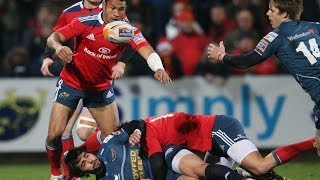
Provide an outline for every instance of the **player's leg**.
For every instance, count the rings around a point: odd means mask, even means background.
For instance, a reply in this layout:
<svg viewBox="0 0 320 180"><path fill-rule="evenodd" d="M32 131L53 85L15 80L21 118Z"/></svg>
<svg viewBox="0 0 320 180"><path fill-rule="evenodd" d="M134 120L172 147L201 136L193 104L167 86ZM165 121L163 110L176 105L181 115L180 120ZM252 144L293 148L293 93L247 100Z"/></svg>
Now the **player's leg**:
<svg viewBox="0 0 320 180"><path fill-rule="evenodd" d="M61 156L62 154L61 137L65 128L69 115L70 114L72 114L74 110L68 107L56 102L54 102L52 106L49 125L48 134L46 141L46 148L47 154L51 167L51 174L55 176L61 176L60 163Z"/></svg>
<svg viewBox="0 0 320 180"><path fill-rule="evenodd" d="M63 83L63 80L59 79L57 83L55 95L51 110L49 123L48 134L46 141L46 150L50 165L51 165L51 171L52 179L57 179L61 174L60 163L62 150L61 143L61 137L66 127L67 121L72 115L77 105L79 100L78 91L70 87Z"/></svg>
<svg viewBox="0 0 320 180"><path fill-rule="evenodd" d="M69 151L70 149L74 147L74 141L72 133L73 128L75 123L78 118L83 106L82 100L80 100L77 107L72 116L69 120L68 119L67 125L64 131L61 139L62 145L62 157L61 157L63 168L63 173L66 179L67 180L74 178L72 177L71 177L68 169L65 163L64 162L64 156L65 152Z"/></svg>
<svg viewBox="0 0 320 180"><path fill-rule="evenodd" d="M320 107L316 105L315 105L313 109L313 116L315 124L316 130L315 134L315 138L314 147L316 147L318 155L319 157L320 155Z"/></svg>
<svg viewBox="0 0 320 180"><path fill-rule="evenodd" d="M240 175L235 171L225 166L219 165L210 165L206 163L198 156L187 149L183 149L178 146L173 146L169 145L171 146L166 147L165 156L166 162L169 168L175 172L183 175L188 177L199 178L205 177L207 179L212 179L223 180L227 179L232 180L240 180L245 178Z"/></svg>
<svg viewBox="0 0 320 180"><path fill-rule="evenodd" d="M213 144L213 148L210 153L219 156L223 157L228 156L234 160L243 167L243 168L256 175L261 175L267 172L276 165L276 161L272 156L270 157L263 158L254 144L247 138L245 133L239 121L233 117L224 115L220 115L216 118L213 130L213 138L212 136Z"/></svg>
<svg viewBox="0 0 320 180"><path fill-rule="evenodd" d="M101 138L103 139L108 135L115 131L116 129L119 125L119 115L117 106L115 101L115 97L112 85L111 87L106 90L94 93L95 94L87 94L86 98L83 99L84 106L88 108L93 117L96 121L99 128L100 128L101 134Z"/></svg>
<svg viewBox="0 0 320 180"><path fill-rule="evenodd" d="M300 154L314 149L313 143L315 142L315 138L311 138L309 139L291 144L279 147L272 151L273 154L276 159L278 165L281 164L283 164L287 162Z"/></svg>
<svg viewBox="0 0 320 180"><path fill-rule="evenodd" d="M83 141L86 141L90 134L94 132L97 127L97 124L95 120L89 111L88 108L84 107L83 107L77 121L76 128L78 137Z"/></svg>

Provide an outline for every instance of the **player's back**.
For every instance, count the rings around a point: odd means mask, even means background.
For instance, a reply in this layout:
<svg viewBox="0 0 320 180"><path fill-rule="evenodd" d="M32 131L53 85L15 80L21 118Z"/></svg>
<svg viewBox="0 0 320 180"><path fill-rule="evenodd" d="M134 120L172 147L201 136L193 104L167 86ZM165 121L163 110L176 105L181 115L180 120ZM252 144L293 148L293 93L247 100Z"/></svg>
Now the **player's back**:
<svg viewBox="0 0 320 180"><path fill-rule="evenodd" d="M105 176L102 180L115 179L139 179L152 178L151 166L148 160L142 160L139 156L139 145L132 146L127 143L129 137L127 133L123 132L119 133L119 131L114 133L117 135L109 135L103 142L101 150L98 152L98 156L102 159L107 171Z"/></svg>
<svg viewBox="0 0 320 180"><path fill-rule="evenodd" d="M320 39L319 32L320 28L320 24L316 23L309 22L303 21L288 21L282 23L279 28L274 31L278 32L281 37L281 45L276 49L275 53L282 63L284 63L292 75L311 96L314 101L320 101L320 84L319 80L320 76L320 49L319 51Z"/></svg>
<svg viewBox="0 0 320 180"><path fill-rule="evenodd" d="M211 148L211 135L214 122L216 116L206 115L189 114L182 112L176 112L174 113L166 114L158 117L150 118L146 120L146 125L148 129L147 132L147 136L151 134L151 133L157 136L162 146L173 144L176 145L187 145L188 147L200 150ZM204 147L204 144L209 145Z"/></svg>

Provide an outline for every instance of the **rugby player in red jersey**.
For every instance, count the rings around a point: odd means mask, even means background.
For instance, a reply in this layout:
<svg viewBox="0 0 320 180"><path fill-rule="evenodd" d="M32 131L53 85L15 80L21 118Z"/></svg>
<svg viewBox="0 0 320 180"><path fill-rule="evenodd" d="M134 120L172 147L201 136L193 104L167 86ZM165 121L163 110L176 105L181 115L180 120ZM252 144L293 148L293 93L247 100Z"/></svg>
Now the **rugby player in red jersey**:
<svg viewBox="0 0 320 180"><path fill-rule="evenodd" d="M156 179L163 179L166 171L165 160L168 162L167 155L171 153L172 149L163 150L170 145L184 146L189 149L201 154L208 152L219 157L228 157L238 163L243 168L256 176L267 175L274 175L271 168L284 163L303 152L314 149L313 144L315 138L287 146L280 147L272 151L271 153L264 157L261 155L256 147L247 137L239 121L233 117L224 115L212 115L190 114L182 112L175 112L156 117L152 117L139 121L132 121L124 125L133 129L137 128L142 132L141 139L134 138L130 138L129 143L134 144L140 141L142 153L148 157L151 163L153 173ZM197 175L192 173L191 169L198 168L193 166L191 161L188 168L190 170L181 173L193 177L197 177ZM177 159L173 162L172 166L178 166L180 159L188 154L179 154ZM178 167L172 167L174 171L180 168ZM169 165L172 160L169 159ZM206 170L206 173L211 173ZM133 133L132 130L129 134Z"/></svg>
<svg viewBox="0 0 320 180"><path fill-rule="evenodd" d="M119 122L118 111L115 101L114 91L111 83L112 77L112 69L116 64L127 45L123 45L119 46L108 41L103 37L103 27L110 22L123 19L125 15L126 4L125 0L104 0L102 3L102 10L100 13L87 15L76 18L68 24L57 30L48 38L47 43L50 48L54 50L56 55L66 63L60 75L60 78L57 83L56 91L50 117L48 136L46 142L46 146L48 157L52 166L59 164L58 160L61 154L60 145L61 143L60 138L64 131L68 120L72 115L80 99L83 99L83 105L88 108L93 117L96 121L98 126L101 130L101 140L115 130ZM161 82L165 84L171 83L171 79L164 70L161 60L157 54L143 36L141 32L137 29L132 40L129 43L133 49L137 51L147 62L150 68L155 72L154 77ZM76 46L74 52L68 47L63 45L64 42L76 37Z"/></svg>

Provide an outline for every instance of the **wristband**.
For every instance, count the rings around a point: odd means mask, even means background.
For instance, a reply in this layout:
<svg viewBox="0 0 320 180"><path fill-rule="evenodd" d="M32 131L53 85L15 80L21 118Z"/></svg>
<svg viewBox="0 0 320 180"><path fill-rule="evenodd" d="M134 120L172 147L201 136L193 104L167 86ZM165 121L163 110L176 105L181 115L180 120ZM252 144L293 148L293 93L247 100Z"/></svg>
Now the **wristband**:
<svg viewBox="0 0 320 180"><path fill-rule="evenodd" d="M156 53L151 53L147 59L147 63L151 70L155 72L159 69L164 69L163 64L162 66L162 62L158 54Z"/></svg>

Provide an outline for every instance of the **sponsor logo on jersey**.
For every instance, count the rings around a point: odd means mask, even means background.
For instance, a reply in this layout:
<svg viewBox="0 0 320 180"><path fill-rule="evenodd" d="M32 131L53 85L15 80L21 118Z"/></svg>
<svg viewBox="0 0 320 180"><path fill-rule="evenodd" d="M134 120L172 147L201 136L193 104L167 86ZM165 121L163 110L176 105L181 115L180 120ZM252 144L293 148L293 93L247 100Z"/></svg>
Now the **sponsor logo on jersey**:
<svg viewBox="0 0 320 180"><path fill-rule="evenodd" d="M144 175L143 166L142 160L138 154L139 149L134 149L136 150L130 150L130 158L131 162L132 170L133 179L143 179Z"/></svg>
<svg viewBox="0 0 320 180"><path fill-rule="evenodd" d="M238 134L236 138L234 138L234 141L238 141L241 140L246 139L248 138L244 135Z"/></svg>
<svg viewBox="0 0 320 180"><path fill-rule="evenodd" d="M97 50L101 53L106 54L107 54L111 52L111 50L110 49L105 47L102 47Z"/></svg>
<svg viewBox="0 0 320 180"><path fill-rule="evenodd" d="M106 96L106 98L109 98L113 96L114 94L109 90Z"/></svg>
<svg viewBox="0 0 320 180"><path fill-rule="evenodd" d="M138 44L145 40L144 36L140 33L136 35L135 35L133 39L133 41L137 44Z"/></svg>
<svg viewBox="0 0 320 180"><path fill-rule="evenodd" d="M111 55L107 55L100 53L102 54L94 52L90 50L86 47L84 48L84 52L90 56L95 57L93 58L98 58L104 60L115 59L118 55L119 54Z"/></svg>
<svg viewBox="0 0 320 180"><path fill-rule="evenodd" d="M311 34L314 34L315 33L314 29L309 29L308 31L300 33L301 34L296 34L292 36L287 37L287 39L289 39L291 41L301 38L307 36Z"/></svg>
<svg viewBox="0 0 320 180"><path fill-rule="evenodd" d="M278 35L278 34L274 32L270 32L265 36L263 37L257 45L255 49L255 51L261 55L263 54L270 42L272 42Z"/></svg>
<svg viewBox="0 0 320 180"><path fill-rule="evenodd" d="M262 38L268 41L268 42L272 42L278 35L278 34L274 32L270 32L265 36Z"/></svg>
<svg viewBox="0 0 320 180"><path fill-rule="evenodd" d="M130 29L126 28L123 28L119 29L119 37L132 37L133 35L133 31Z"/></svg>
<svg viewBox="0 0 320 180"><path fill-rule="evenodd" d="M95 38L93 33L90 34L85 37L90 40L95 41Z"/></svg>

